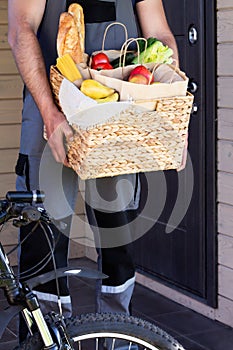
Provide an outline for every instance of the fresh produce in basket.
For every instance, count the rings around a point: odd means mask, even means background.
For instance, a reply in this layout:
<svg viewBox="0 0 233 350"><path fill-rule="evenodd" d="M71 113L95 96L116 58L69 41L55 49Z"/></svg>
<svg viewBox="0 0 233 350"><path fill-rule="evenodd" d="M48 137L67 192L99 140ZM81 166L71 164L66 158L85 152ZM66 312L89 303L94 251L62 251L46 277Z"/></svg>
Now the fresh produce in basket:
<svg viewBox="0 0 233 350"><path fill-rule="evenodd" d="M110 63L108 56L104 53L100 52L92 56L91 64L91 68L98 70L105 69L113 69L113 67Z"/></svg>
<svg viewBox="0 0 233 350"><path fill-rule="evenodd" d="M110 61L113 68L117 68L121 66L126 66L140 63L140 64L153 62L156 63L166 63L171 64L173 61L172 54L173 56L173 50L156 38L151 37L147 39L141 38L136 39L138 43L139 52L134 51L130 51L122 54L118 57Z"/></svg>
<svg viewBox="0 0 233 350"><path fill-rule="evenodd" d="M100 70L105 69L103 70L113 69L113 68L111 64L107 62L106 63L102 62L104 63L100 63L96 65L93 65L92 67L93 69Z"/></svg>
<svg viewBox="0 0 233 350"><path fill-rule="evenodd" d="M90 97L94 99L99 99L108 97L114 94L115 90L106 86L105 86L102 84L93 79L87 79L83 81L80 88L81 92Z"/></svg>
<svg viewBox="0 0 233 350"><path fill-rule="evenodd" d="M138 52L132 51L104 50L93 53L88 66L84 60L84 42L80 44L78 19L74 19L75 7L69 7L68 14L61 18L57 44L59 49L61 46L64 51L58 50L59 56L56 67L52 66L50 79L56 101L74 129L74 140L67 145L68 155L70 165L82 179L108 177L122 174L171 169L177 169L180 165L194 96L187 94L188 77L172 64L173 51L155 38L143 39L134 39L140 42ZM77 72L72 64L64 57L71 57L80 71L82 78L79 86L74 82ZM76 58L72 55L74 50L78 51ZM84 41L84 32L81 31L81 37ZM62 67L63 62L68 67Z"/></svg>
<svg viewBox="0 0 233 350"><path fill-rule="evenodd" d="M130 82L135 83L148 85L154 82L154 77L152 72L144 66L142 65L138 65L131 71L128 80Z"/></svg>
<svg viewBox="0 0 233 350"><path fill-rule="evenodd" d="M101 53L98 53L94 55L93 54L92 61L92 66L98 65L100 63L109 63L109 59L107 55L105 53L99 52Z"/></svg>
<svg viewBox="0 0 233 350"><path fill-rule="evenodd" d="M98 103L116 102L119 100L119 94L118 92L114 92L114 93L104 98L96 99L95 99L97 102Z"/></svg>
<svg viewBox="0 0 233 350"><path fill-rule="evenodd" d="M132 83L139 84L148 85L149 83L148 79L143 75L141 74L134 74L134 75L129 77L128 80L128 81Z"/></svg>
<svg viewBox="0 0 233 350"><path fill-rule="evenodd" d="M111 65L114 67L112 68L117 68L123 64L126 66L132 64L133 59L138 56L137 55L136 52L132 51L131 52L127 52L127 53L118 57L113 60L111 60Z"/></svg>
<svg viewBox="0 0 233 350"><path fill-rule="evenodd" d="M162 42L155 38L152 37L147 39L147 42L141 39L138 39L139 49L140 52L139 57L139 62L142 63L148 63L152 62L157 63L164 63L171 64L173 61L172 54L173 56L173 50L166 45L165 46ZM136 57L132 60L131 64L137 64L138 62L138 57Z"/></svg>

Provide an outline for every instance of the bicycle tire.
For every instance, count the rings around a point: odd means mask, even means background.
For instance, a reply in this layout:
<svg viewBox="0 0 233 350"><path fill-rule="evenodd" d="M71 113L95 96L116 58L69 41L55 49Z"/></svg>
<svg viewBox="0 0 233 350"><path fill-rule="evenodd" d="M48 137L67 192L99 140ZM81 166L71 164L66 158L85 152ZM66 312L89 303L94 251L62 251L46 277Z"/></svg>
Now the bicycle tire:
<svg viewBox="0 0 233 350"><path fill-rule="evenodd" d="M101 346L102 344L101 339L106 340L107 339L111 341L114 339L118 341L124 341L124 349L133 349L132 344L137 345L137 348L156 350L184 350L183 346L171 336L160 328L146 321L139 318L122 314L104 313L96 314L92 314L86 314L70 318L66 320L67 330L68 334L77 345L76 349L85 349L92 350L96 349L96 338ZM29 338L14 350L40 350L43 348L43 344L39 334L35 334ZM94 340L95 346L91 347L89 342ZM116 349L111 343L110 349Z"/></svg>

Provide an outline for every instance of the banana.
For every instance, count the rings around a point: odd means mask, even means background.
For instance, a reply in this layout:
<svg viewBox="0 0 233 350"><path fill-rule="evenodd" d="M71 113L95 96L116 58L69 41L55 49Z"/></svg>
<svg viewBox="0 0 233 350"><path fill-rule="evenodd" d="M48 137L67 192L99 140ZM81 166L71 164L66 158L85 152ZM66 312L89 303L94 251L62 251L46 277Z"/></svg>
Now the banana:
<svg viewBox="0 0 233 350"><path fill-rule="evenodd" d="M94 99L98 99L105 98L113 94L115 91L114 89L107 87L93 79L87 79L83 81L80 88L81 92L90 97Z"/></svg>
<svg viewBox="0 0 233 350"><path fill-rule="evenodd" d="M98 103L114 102L117 102L119 100L119 96L118 92L114 92L113 94L106 97L105 98L95 99Z"/></svg>

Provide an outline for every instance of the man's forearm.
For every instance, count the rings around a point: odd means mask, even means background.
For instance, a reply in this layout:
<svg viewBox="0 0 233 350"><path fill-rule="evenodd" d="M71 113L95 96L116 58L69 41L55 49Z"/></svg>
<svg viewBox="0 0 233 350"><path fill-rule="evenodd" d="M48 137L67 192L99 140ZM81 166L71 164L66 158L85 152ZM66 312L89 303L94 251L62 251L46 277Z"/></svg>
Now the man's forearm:
<svg viewBox="0 0 233 350"><path fill-rule="evenodd" d="M30 28L25 28L18 32L14 40L11 44L14 57L19 71L23 80L33 97L39 109L45 122L46 116L48 111L55 107L52 96L50 85L47 76L44 62L38 41L33 31L30 30Z"/></svg>
<svg viewBox="0 0 233 350"><path fill-rule="evenodd" d="M162 41L164 45L166 45L172 49L173 51L173 57L176 62L175 62L179 67L179 57L177 45L174 36L172 34L168 33L167 35L165 34L164 34L159 38L158 39Z"/></svg>

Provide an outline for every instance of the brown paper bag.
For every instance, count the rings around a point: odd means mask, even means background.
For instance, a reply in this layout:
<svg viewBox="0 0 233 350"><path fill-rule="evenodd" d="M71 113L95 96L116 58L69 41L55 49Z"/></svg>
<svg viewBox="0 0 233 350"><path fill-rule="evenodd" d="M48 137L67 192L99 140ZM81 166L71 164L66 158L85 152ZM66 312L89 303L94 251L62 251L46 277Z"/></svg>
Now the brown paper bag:
<svg viewBox="0 0 233 350"><path fill-rule="evenodd" d="M184 72L182 72L179 68L169 64L148 63L142 64L153 73L156 84L145 85L132 83L127 81L131 71L137 66L136 64L125 66L125 57L129 46L134 42L136 43L138 52L139 52L139 47L138 40L140 39L145 40L145 50L146 48L147 40L144 38L128 38L122 46L121 50L117 51L116 50L104 51L110 59L110 60L119 57L123 58L119 68L107 70L102 70L98 71L90 68L90 74L92 79L94 79L107 86L115 89L120 95L120 101L133 101L136 103L141 101L139 100L151 100L163 97L186 96L188 83L188 79ZM104 50L104 43L102 49Z"/></svg>
<svg viewBox="0 0 233 350"><path fill-rule="evenodd" d="M126 101L130 100L136 102L140 100L149 100L163 97L186 96L188 83L188 79L184 72L181 71L172 65L168 64L159 64L149 63L144 65L153 73L155 82L158 82L158 84L145 85L132 83L128 82L127 80L131 71L137 65L132 65L124 67L120 67L112 70L105 70L97 71L90 68L90 73L92 78L109 87L113 88L120 93L120 101Z"/></svg>

